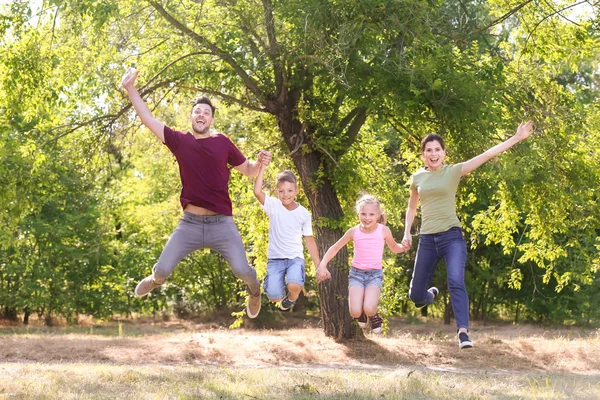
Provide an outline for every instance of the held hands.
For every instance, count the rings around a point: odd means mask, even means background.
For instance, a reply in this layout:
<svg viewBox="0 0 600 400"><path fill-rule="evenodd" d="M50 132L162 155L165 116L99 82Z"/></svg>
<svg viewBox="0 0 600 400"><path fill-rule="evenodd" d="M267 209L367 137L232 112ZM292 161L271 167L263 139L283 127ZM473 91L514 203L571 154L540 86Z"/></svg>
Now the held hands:
<svg viewBox="0 0 600 400"><path fill-rule="evenodd" d="M516 133L513 137L519 142L528 138L534 131L534 124L532 120L530 120L525 123L526 122L522 122L517 129Z"/></svg>
<svg viewBox="0 0 600 400"><path fill-rule="evenodd" d="M257 160L258 163L262 165L267 166L269 165L272 159L272 153L269 152L264 150L261 150L258 155Z"/></svg>
<svg viewBox="0 0 600 400"><path fill-rule="evenodd" d="M122 86L126 89L133 87L133 85L139 73L139 70L134 69L136 68L129 67L123 76L122 81Z"/></svg>
<svg viewBox="0 0 600 400"><path fill-rule="evenodd" d="M320 265L317 268L316 273L317 283L320 283L331 278L331 274L328 270L326 266L322 264L318 264Z"/></svg>
<svg viewBox="0 0 600 400"><path fill-rule="evenodd" d="M401 245L407 250L404 251L409 251L412 246L412 236L409 234L405 234L402 241Z"/></svg>

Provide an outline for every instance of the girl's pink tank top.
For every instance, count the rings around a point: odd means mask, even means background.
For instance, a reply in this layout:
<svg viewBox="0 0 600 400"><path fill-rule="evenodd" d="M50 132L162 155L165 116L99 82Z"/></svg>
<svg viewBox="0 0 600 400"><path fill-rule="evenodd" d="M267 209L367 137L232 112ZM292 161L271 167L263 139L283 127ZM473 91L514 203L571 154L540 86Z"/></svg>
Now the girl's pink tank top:
<svg viewBox="0 0 600 400"><path fill-rule="evenodd" d="M355 268L363 270L382 269L382 263L384 244L384 225L378 224L376 229L371 233L362 233L359 225L355 227L353 240L354 244L354 257L351 265Z"/></svg>

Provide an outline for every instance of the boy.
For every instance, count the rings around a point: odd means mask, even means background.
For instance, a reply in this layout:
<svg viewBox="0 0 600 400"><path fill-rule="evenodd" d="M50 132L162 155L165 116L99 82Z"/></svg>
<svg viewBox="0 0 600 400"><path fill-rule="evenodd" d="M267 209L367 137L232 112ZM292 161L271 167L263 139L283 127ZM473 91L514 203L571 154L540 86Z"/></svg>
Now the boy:
<svg viewBox="0 0 600 400"><path fill-rule="evenodd" d="M261 162L254 187L254 193L270 220L268 252L267 274L264 283L264 291L271 302L280 302L279 309L288 310L295 304L304 285L305 277L305 264L302 240L303 235L309 253L315 266L318 266L320 261L316 244L313 236L311 215L307 209L295 202L295 198L298 193L297 181L293 172L286 170L279 173L276 178L276 184L277 198L266 195L262 190L265 166L266 163Z"/></svg>

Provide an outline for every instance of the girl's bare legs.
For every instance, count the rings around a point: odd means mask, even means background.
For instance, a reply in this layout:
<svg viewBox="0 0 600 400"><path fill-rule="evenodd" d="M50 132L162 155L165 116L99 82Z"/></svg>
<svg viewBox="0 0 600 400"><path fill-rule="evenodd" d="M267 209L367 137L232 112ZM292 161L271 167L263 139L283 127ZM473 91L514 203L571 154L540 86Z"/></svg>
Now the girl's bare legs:
<svg viewBox="0 0 600 400"><path fill-rule="evenodd" d="M378 304L380 296L381 290L378 286L367 286L364 292L363 306L362 309L367 316L371 317L377 313L378 308Z"/></svg>
<svg viewBox="0 0 600 400"><path fill-rule="evenodd" d="M349 289L349 297L348 302L349 306L349 310L351 317L356 319L360 317L363 313L363 305L365 294L365 289L359 286L351 286Z"/></svg>

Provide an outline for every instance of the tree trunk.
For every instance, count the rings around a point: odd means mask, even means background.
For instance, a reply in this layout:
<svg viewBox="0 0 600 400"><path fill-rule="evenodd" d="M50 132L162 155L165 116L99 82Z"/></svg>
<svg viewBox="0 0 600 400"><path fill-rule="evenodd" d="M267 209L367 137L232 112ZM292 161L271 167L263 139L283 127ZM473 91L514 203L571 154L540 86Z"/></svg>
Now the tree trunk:
<svg viewBox="0 0 600 400"><path fill-rule="evenodd" d="M288 147L292 152L291 156L297 169L306 195L310 204L313 220L316 226L316 241L320 257L324 255L328 248L341 238L344 232L339 229L335 229L319 224L319 220L323 218L337 220L342 218L343 212L339 201L330 180L325 179L316 190L313 178L321 166L320 155L313 151L307 152L298 149L298 140L306 142L311 133L310 128L303 127L301 123L293 118L284 115L279 117L279 126ZM339 251L335 258L328 264L328 268L331 273L331 279L319 285L321 317L325 334L338 341L356 337L358 333L353 324L348 309L348 255L347 246Z"/></svg>

